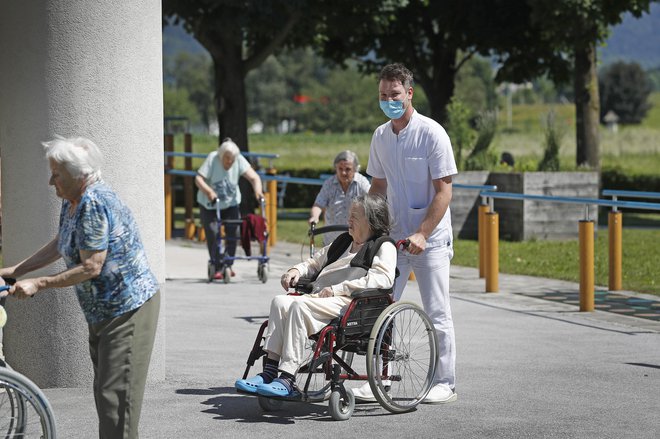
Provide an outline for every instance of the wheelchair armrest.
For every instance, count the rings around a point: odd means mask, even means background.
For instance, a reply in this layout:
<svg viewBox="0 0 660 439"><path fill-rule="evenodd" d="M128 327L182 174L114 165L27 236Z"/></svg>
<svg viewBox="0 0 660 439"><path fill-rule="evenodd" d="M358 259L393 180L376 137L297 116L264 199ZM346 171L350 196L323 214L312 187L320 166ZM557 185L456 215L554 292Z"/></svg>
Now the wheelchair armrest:
<svg viewBox="0 0 660 439"><path fill-rule="evenodd" d="M295 290L297 293L304 294L311 294L314 288L314 283L310 280L312 279L300 277L302 278L299 278L296 285L295 286Z"/></svg>
<svg viewBox="0 0 660 439"><path fill-rule="evenodd" d="M374 289L366 289L353 292L351 295L352 298L367 298L372 297L383 296L392 294L392 289L378 289L372 288Z"/></svg>

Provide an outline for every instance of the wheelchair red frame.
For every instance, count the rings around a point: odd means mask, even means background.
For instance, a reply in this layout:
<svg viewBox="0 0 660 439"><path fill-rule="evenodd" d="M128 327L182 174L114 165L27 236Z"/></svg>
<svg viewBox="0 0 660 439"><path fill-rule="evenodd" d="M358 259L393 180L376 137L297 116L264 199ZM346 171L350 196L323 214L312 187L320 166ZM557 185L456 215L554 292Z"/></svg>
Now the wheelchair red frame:
<svg viewBox="0 0 660 439"><path fill-rule="evenodd" d="M265 411L273 411L281 408L285 401L306 402L320 402L329 398L329 412L334 420L345 420L350 418L355 408L355 399L351 390L343 385L345 381L358 380L368 381L376 399L384 408L393 413L400 413L412 410L422 401L432 386L438 357L437 338L432 322L419 306L410 302L393 302L390 290L369 289L355 293L345 313L309 338L308 356L296 374L297 387L304 383L292 397L268 397L257 395L260 407ZM267 353L263 349L264 334L268 324L266 320L260 328L249 355L243 379L247 378L256 361ZM354 354L366 355L366 374L359 374L353 367ZM398 241L397 247L404 245L404 241ZM255 395L238 391L247 395Z"/></svg>

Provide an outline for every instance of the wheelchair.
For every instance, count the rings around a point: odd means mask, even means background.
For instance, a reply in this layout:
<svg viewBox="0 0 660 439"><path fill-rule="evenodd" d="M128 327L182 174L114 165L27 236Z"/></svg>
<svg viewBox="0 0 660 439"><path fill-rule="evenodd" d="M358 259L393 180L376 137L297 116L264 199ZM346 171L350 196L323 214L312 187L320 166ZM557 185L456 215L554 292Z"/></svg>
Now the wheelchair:
<svg viewBox="0 0 660 439"><path fill-rule="evenodd" d="M376 399L381 406L392 413L401 413L413 410L426 396L432 386L439 354L437 347L437 336L431 320L419 306L411 302L393 302L390 290L369 289L354 293L345 313L332 321L318 333L311 336L307 341L304 360L296 373L296 394L291 397L270 397L237 391L257 398L262 411L269 412L281 409L286 401L315 403L328 400L329 413L334 420L347 420L352 416L355 406L355 399L351 389L343 384L351 380L367 380ZM249 355L243 379L248 378L251 367L266 353L263 348L264 334L268 324L267 320L261 326ZM366 375L357 373L352 366L355 355L366 356ZM304 294L309 292L305 283L300 281L295 294Z"/></svg>

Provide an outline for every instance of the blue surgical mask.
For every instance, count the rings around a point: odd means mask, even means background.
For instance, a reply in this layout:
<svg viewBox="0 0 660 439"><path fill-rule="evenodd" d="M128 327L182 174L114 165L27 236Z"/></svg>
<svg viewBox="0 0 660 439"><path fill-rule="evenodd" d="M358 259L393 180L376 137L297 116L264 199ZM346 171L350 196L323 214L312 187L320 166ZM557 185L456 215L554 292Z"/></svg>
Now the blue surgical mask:
<svg viewBox="0 0 660 439"><path fill-rule="evenodd" d="M404 105L404 101L393 101L387 100L389 101L380 101L380 108L389 119L395 120L400 118L404 115L405 111Z"/></svg>

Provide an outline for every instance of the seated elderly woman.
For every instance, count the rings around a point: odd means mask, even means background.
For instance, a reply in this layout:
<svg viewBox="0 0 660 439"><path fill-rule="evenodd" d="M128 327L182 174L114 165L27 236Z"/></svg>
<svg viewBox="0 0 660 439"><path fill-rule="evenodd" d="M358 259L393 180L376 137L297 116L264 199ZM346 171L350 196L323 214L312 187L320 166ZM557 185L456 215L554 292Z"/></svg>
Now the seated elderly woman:
<svg viewBox="0 0 660 439"><path fill-rule="evenodd" d="M323 213L326 226L347 224L348 211L354 198L369 192L370 186L369 180L359 172L360 166L357 155L348 149L337 154L334 160L335 175L325 180L318 194L310 211L309 224L318 223L321 215ZM323 245L329 245L340 234L335 232L323 234Z"/></svg>
<svg viewBox="0 0 660 439"><path fill-rule="evenodd" d="M339 236L332 244L321 249L311 258L289 269L281 278L281 283L285 290L295 287L300 279L316 277L312 294L299 296L293 295L279 295L272 299L264 348L267 354L263 372L251 378L236 381L235 386L241 391L268 396L292 396L295 392L295 374L303 360L305 341L311 335L319 331L345 310L351 301L351 296L354 291L374 288L387 289L393 286L396 271L397 251L393 240L387 236L390 229L390 216L385 199L377 195L364 195L355 199L351 206L348 221L349 232Z"/></svg>

